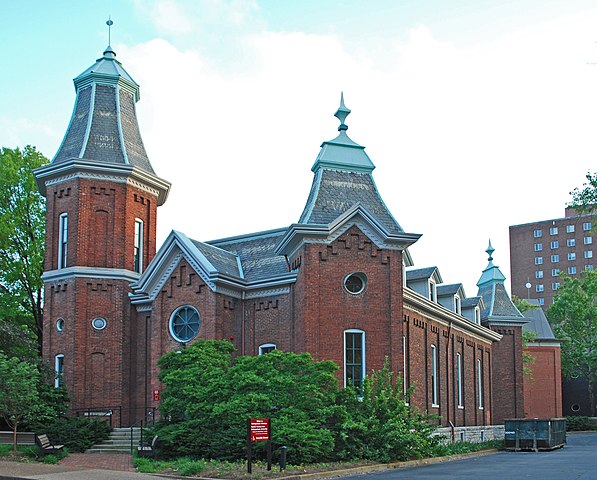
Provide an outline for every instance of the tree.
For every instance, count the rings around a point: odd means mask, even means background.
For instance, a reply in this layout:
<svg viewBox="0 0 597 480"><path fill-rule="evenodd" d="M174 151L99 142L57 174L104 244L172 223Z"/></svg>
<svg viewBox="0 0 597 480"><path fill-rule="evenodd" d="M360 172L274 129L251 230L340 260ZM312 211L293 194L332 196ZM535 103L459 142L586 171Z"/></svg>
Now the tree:
<svg viewBox="0 0 597 480"><path fill-rule="evenodd" d="M13 451L16 451L18 426L44 411L44 405L40 399L38 391L39 379L39 372L36 366L26 362L0 354L0 414L13 431Z"/></svg>
<svg viewBox="0 0 597 480"><path fill-rule="evenodd" d="M4 148L0 149L0 235L0 319L3 323L3 329L12 328L14 334L18 335L26 327L30 328L37 337L40 353L42 342L42 319L43 313L42 292L43 284L41 277L43 270L45 235L45 198L38 192L32 171L49 161L33 147L27 146L24 150Z"/></svg>
<svg viewBox="0 0 597 480"><path fill-rule="evenodd" d="M587 183L583 184L582 189L576 188L570 193L572 196L572 201L569 205L574 208L579 212L590 213L594 212L597 205L597 173L593 174L589 171L586 175Z"/></svg>
<svg viewBox="0 0 597 480"><path fill-rule="evenodd" d="M591 410L595 412L595 401L594 388L597 383L597 271L585 270L576 278L565 277L552 304L547 313L556 337L562 340L562 373L567 378L586 377L588 381L588 392Z"/></svg>

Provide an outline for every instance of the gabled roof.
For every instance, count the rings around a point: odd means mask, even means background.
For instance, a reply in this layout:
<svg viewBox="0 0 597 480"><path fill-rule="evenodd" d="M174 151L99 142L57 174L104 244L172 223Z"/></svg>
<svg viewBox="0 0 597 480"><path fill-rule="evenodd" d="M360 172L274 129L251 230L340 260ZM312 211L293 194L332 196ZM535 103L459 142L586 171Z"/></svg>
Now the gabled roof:
<svg viewBox="0 0 597 480"><path fill-rule="evenodd" d="M481 296L475 296L473 297L468 297L461 300L461 307L462 309L475 307L483 305L483 301Z"/></svg>
<svg viewBox="0 0 597 480"><path fill-rule="evenodd" d="M296 281L296 273L289 272L285 258L274 253L274 248L286 229L280 229L243 236L213 241L208 243L192 240L180 232L172 231L146 270L137 281L131 285L133 290L132 303L137 304L152 302L183 257L212 291L224 291L230 295L241 297L241 292L253 292L259 290L280 288Z"/></svg>
<svg viewBox="0 0 597 480"><path fill-rule="evenodd" d="M440 297L454 295L458 294L462 300L465 296L464 291L462 283L456 283L454 284L441 284L436 286L437 296Z"/></svg>
<svg viewBox="0 0 597 480"><path fill-rule="evenodd" d="M411 269L406 271L406 278L407 282L433 278L437 282L435 283L441 284L442 282L441 276L437 267L433 266L434 267L428 267L415 269Z"/></svg>

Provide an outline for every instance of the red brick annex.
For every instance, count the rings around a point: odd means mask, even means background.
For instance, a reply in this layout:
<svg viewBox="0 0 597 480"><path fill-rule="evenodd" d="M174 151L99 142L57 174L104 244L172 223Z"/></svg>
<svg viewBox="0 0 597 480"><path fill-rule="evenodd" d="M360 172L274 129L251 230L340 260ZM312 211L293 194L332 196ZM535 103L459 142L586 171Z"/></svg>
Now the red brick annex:
<svg viewBox="0 0 597 480"><path fill-rule="evenodd" d="M299 221L279 229L202 242L174 230L156 252L156 220L158 207L167 200L170 184L154 172L143 145L135 111L140 90L109 46L97 62L74 79L76 99L72 117L63 141L51 163L34 172L40 190L47 200L47 238L45 268L44 358L56 367L56 384L68 387L73 413L112 411L124 426L157 415L160 388L157 361L166 352L178 350L200 339L230 339L240 355L266 354L273 349L311 353L316 360L334 360L341 384L360 384L369 370L382 368L386 357L392 369L404 376L404 389L415 387L411 402L423 411L441 415L441 425L469 426L501 424L505 418L533 416L524 403L533 404L533 382L525 387L522 364L522 330L527 321L513 304L504 286L505 277L493 262L491 244L487 250L489 260L479 279L477 296L466 297L461 283L444 283L438 267L414 268L410 250L421 235L405 232L387 209L373 180L374 165L363 147L348 137L346 119L350 111L341 100L337 113L339 135L323 143L313 166L313 183ZM553 402L537 402L545 416L560 416L559 370L541 377L539 395L554 398ZM559 363L559 344L551 341L549 355Z"/></svg>

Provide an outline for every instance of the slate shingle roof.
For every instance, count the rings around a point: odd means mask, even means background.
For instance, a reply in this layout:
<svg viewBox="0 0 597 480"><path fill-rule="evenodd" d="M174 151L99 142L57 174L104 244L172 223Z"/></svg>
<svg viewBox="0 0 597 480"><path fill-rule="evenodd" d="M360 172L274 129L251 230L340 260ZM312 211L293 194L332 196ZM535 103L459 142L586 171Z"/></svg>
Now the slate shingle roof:
<svg viewBox="0 0 597 480"><path fill-rule="evenodd" d="M235 237L211 241L206 243L214 250L218 250L225 251L234 256L234 259L239 258L242 265L242 270L246 281L255 281L269 278L288 273L288 268L285 257L274 253L274 249L286 232L285 228ZM228 268L232 268L231 257L226 257ZM207 255L205 256L211 261L212 257ZM221 252L218 258L217 263L221 258Z"/></svg>
<svg viewBox="0 0 597 480"><path fill-rule="evenodd" d="M523 329L532 331L537 334L537 339L555 339L555 337L544 312L540 306L538 300L534 299L526 300L537 307L528 310L524 312L524 316L529 322L524 325Z"/></svg>
<svg viewBox="0 0 597 480"><path fill-rule="evenodd" d="M411 281L423 279L430 278L437 269L437 267L428 267L419 269L411 270L406 271L406 277L407 281Z"/></svg>

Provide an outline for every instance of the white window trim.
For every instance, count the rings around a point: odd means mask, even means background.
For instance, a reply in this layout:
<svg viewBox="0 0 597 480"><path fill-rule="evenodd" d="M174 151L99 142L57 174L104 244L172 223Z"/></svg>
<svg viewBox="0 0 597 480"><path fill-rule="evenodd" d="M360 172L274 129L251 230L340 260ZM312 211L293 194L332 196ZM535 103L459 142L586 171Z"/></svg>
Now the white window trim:
<svg viewBox="0 0 597 480"><path fill-rule="evenodd" d="M437 348L433 343L431 346L431 389L432 403L432 407L439 407L438 388L438 363Z"/></svg>
<svg viewBox="0 0 597 480"><path fill-rule="evenodd" d="M454 295L454 309L455 313L460 314L461 314L461 300L459 296L460 295Z"/></svg>
<svg viewBox="0 0 597 480"><path fill-rule="evenodd" d="M481 318L480 307L476 306L474 309L474 315L475 323L480 325L481 323Z"/></svg>
<svg viewBox="0 0 597 480"><path fill-rule="evenodd" d="M431 302L437 303L437 288L436 284L433 280L429 280L429 298Z"/></svg>
<svg viewBox="0 0 597 480"><path fill-rule="evenodd" d="M478 405L478 409L483 411L484 407L484 399L483 376L482 363L481 359L477 359L477 373Z"/></svg>
<svg viewBox="0 0 597 480"><path fill-rule="evenodd" d="M275 351L277 349L277 345L273 343L267 343L259 346L259 355L263 355L266 353L262 350L269 348L273 348Z"/></svg>
<svg viewBox="0 0 597 480"><path fill-rule="evenodd" d="M463 381L462 372L462 357L460 353L456 353L457 385L457 408L464 409L463 396L463 386L462 379Z"/></svg>
<svg viewBox="0 0 597 480"><path fill-rule="evenodd" d="M135 254L133 257L134 266L133 264L134 271L138 273L142 273L144 268L143 262L144 252L144 223L142 219L136 218L134 228L134 238L133 242L134 246L133 248L138 252L138 268L135 264ZM137 236L137 230L139 229L139 233Z"/></svg>
<svg viewBox="0 0 597 480"><path fill-rule="evenodd" d="M58 238L58 258L57 269L67 268L68 241L68 214L69 213L65 212L59 215Z"/></svg>
<svg viewBox="0 0 597 480"><path fill-rule="evenodd" d="M361 377L364 381L366 369L366 353L365 346L366 348L365 337L365 331L358 329L348 329L344 331L343 336L344 344L343 353L344 359L343 363L344 375L344 387L347 388L347 370L346 347L347 347L346 340L347 334L354 333L358 333L362 334L361 337L362 361L361 373Z"/></svg>
<svg viewBox="0 0 597 480"><path fill-rule="evenodd" d="M59 354L55 356L55 388L59 388L61 386L60 383L64 383L64 354Z"/></svg>

